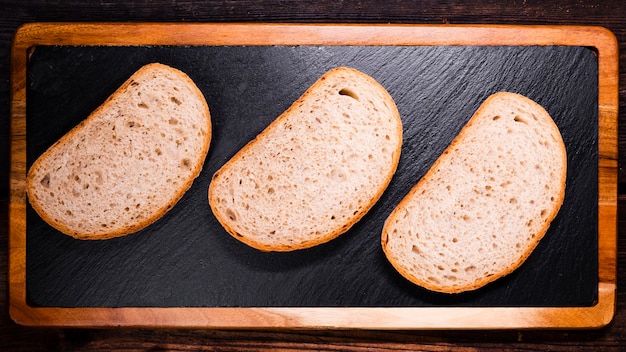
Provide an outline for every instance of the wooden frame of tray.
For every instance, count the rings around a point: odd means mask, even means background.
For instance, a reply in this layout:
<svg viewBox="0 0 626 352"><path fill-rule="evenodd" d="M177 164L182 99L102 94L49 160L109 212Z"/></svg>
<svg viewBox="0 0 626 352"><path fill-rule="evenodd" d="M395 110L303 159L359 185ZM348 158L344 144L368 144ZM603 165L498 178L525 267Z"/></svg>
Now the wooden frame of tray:
<svg viewBox="0 0 626 352"><path fill-rule="evenodd" d="M11 146L9 230L9 311L13 320L20 324L34 326L97 327L167 327L249 329L273 328L286 329L487 329L540 328L595 328L607 325L612 319L615 311L616 283L618 134L618 47L616 37L609 31L600 27L572 26L458 25L379 25L301 24L169 23L30 23L19 28L14 38L11 59ZM546 45L583 46L592 48L598 55L598 104L599 110L598 163L598 249L599 267L598 302L592 307L415 307L281 308L158 308L66 308L30 306L27 301L26 280L26 81L27 64L31 48L40 45L95 45L102 46L135 45L395 45L403 46L430 45L513 45L517 46Z"/></svg>

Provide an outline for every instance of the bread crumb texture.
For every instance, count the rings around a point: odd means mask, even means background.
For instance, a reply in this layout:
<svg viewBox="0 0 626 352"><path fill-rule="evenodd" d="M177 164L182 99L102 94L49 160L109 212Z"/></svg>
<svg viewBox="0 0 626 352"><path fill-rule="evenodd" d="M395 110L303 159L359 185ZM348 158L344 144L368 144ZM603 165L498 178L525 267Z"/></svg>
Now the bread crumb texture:
<svg viewBox="0 0 626 352"><path fill-rule="evenodd" d="M533 101L517 94L502 92L489 97L442 155L387 219L382 236L383 249L389 260L399 272L409 280L430 290L453 293L475 289L509 273L521 265L543 236L561 206L565 192L566 160L565 147L558 128L545 110Z"/></svg>
<svg viewBox="0 0 626 352"><path fill-rule="evenodd" d="M402 127L399 114L393 100L384 88L373 79L357 70L340 67L327 72L294 103L257 137L243 148L214 175L209 192L209 201L215 215L229 233L250 246L266 251L287 251L309 247L328 241L346 231L372 207L389 183L398 163L402 141Z"/></svg>
<svg viewBox="0 0 626 352"><path fill-rule="evenodd" d="M149 64L138 70L101 106L84 121L69 132L37 159L29 171L27 189L30 202L43 219L64 233L82 239L102 239L129 234L147 226L161 216L175 204L191 185L201 170L211 137L211 125L208 107L202 94L188 76L177 70L161 64Z"/></svg>

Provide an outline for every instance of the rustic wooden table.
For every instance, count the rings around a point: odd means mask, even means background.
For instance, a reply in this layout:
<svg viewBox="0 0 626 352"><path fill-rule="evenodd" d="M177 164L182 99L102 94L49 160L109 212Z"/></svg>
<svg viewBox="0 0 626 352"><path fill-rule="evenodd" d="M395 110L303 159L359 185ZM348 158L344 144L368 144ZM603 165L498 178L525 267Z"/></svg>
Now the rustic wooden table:
<svg viewBox="0 0 626 352"><path fill-rule="evenodd" d="M626 91L624 87L626 59L626 3L619 1L592 2L588 1L566 1L547 3L528 1L497 2L484 0L465 4L452 2L423 1L419 3L396 1L318 1L313 4L297 1L205 1L201 3L177 1L127 1L120 4L109 2L55 1L26 1L16 2L0 0L0 134L0 258L0 281L7 283L8 234L9 104L10 43L16 30L23 23L47 21L109 21L296 22L332 23L521 24L574 25L592 25L606 27L616 35L620 48L620 124L626 116ZM626 311L623 306L626 301L626 274L620 270L626 262L626 246L618 238L617 307L613 322L600 330L547 330L455 331L270 330L254 331L229 330L127 329L74 329L22 327L11 321L8 312L8 290L6 284L0 286L0 349L16 351L64 350L323 350L369 351L382 349L439 351L458 350L537 350L566 351L579 350L618 351L626 348ZM625 204L623 159L619 161L619 207ZM626 220L626 212L621 210L618 219L620 229ZM624 136L619 134L620 155L626 146Z"/></svg>

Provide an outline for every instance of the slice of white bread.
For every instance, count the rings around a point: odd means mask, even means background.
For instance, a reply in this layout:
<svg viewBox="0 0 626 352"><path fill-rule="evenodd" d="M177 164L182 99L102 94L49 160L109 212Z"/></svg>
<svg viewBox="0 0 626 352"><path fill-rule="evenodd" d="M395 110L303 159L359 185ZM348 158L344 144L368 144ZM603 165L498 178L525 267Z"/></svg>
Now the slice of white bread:
<svg viewBox="0 0 626 352"><path fill-rule="evenodd" d="M430 290L447 293L456 293L476 289L512 272L524 262L544 235L559 210L564 198L567 162L565 146L558 128L547 112L535 102L518 94L502 92L489 97L420 181L410 191L389 216L382 231L382 247L389 261L402 276L414 283Z"/></svg>
<svg viewBox="0 0 626 352"><path fill-rule="evenodd" d="M100 106L41 155L30 168L27 179L27 191L29 202L42 219L61 232L79 239L105 239L129 234L144 228L158 219L177 203L201 171L211 141L211 123L209 110L203 94L186 74L169 66L153 63L139 69Z"/></svg>
<svg viewBox="0 0 626 352"><path fill-rule="evenodd" d="M226 231L239 240L262 251L289 251L311 247L329 241L345 232L371 209L388 185L397 167L402 146L402 124L394 101L385 89L371 77L352 68L338 67L326 73L283 113L255 138L246 145L219 170L215 173L209 188L209 202L213 212Z"/></svg>

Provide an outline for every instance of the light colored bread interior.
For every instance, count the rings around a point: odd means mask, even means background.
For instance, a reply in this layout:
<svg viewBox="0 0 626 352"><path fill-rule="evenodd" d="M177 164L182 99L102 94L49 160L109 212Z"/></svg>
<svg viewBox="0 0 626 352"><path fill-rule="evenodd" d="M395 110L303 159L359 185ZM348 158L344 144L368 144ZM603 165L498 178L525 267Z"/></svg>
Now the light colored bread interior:
<svg viewBox="0 0 626 352"><path fill-rule="evenodd" d="M288 251L311 247L328 241L345 232L374 205L388 185L397 167L402 143L402 127L399 114L393 100L386 90L372 78L354 69L340 67L327 72L296 101L258 136L243 148L214 174L209 190L209 201L216 218L233 237L255 248L265 251Z"/></svg>
<svg viewBox="0 0 626 352"><path fill-rule="evenodd" d="M66 134L35 161L28 173L27 190L30 203L44 220L63 233L81 239L105 239L129 234L146 227L160 217L176 203L188 189L201 170L210 144L211 128L209 109L202 93L185 73L168 66L154 63L142 67L85 120Z"/></svg>
<svg viewBox="0 0 626 352"><path fill-rule="evenodd" d="M520 266L535 248L559 210L564 198L567 162L565 146L557 126L547 112L535 102L518 94L502 92L489 97L425 175L400 203L387 219L382 234L382 247L388 259L398 272L413 283L434 291L453 293L476 289L511 272Z"/></svg>

